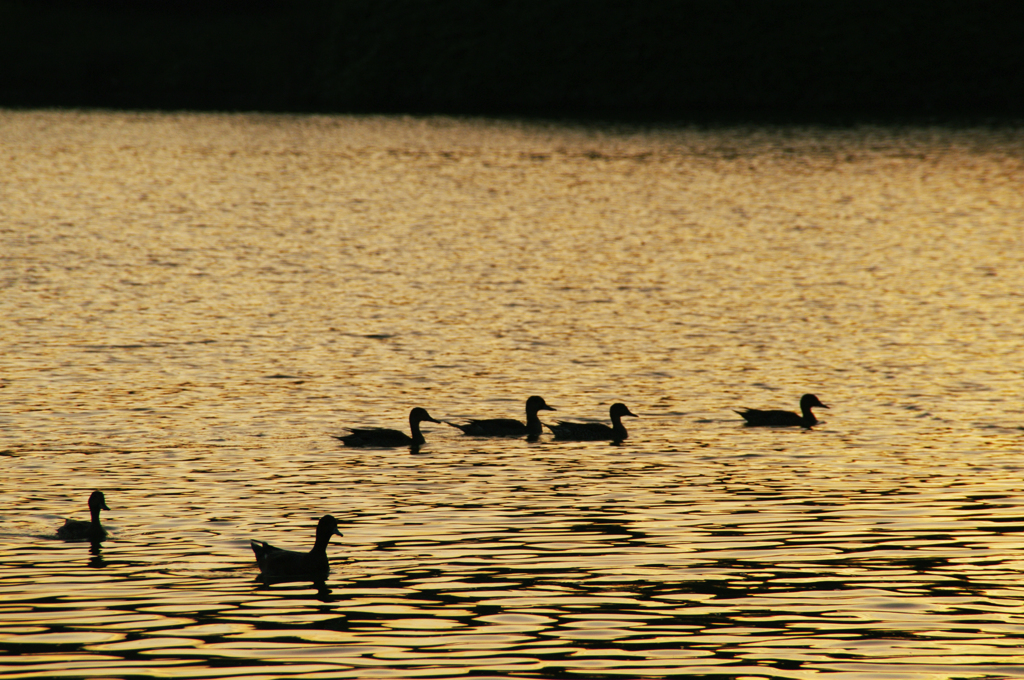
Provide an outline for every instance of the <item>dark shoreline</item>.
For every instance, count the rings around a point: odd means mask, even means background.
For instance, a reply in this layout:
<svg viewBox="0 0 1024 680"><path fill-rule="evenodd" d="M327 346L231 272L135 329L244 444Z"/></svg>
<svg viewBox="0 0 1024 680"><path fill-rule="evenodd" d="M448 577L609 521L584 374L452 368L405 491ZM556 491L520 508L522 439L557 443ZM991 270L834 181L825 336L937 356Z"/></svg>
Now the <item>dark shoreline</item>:
<svg viewBox="0 0 1024 680"><path fill-rule="evenodd" d="M383 111L287 111L204 108L123 108L108 106L0 106L0 111L28 113L39 112L97 114L156 115L209 115L275 117L295 118L325 116L386 117L406 117L419 120L440 119L505 123L516 125L543 127L577 128L617 135L645 134L661 130L669 132L685 129L708 130L734 130L748 128L752 130L792 130L804 128L839 131L869 128L884 128L889 130L934 128L952 131L963 130L1019 131L1024 127L1024 117L967 116L927 117L787 117L783 118L723 116L698 119L694 117L656 118L643 116L617 117L594 115L467 114L459 113L418 113Z"/></svg>
<svg viewBox="0 0 1024 680"><path fill-rule="evenodd" d="M0 0L0 106L8 108L59 108L481 116L655 125L700 124L890 124L1017 125L1024 117L1024 5L984 0L968 5L950 0L838 3L798 0L756 3L752 0L655 0L639 5L618 0L489 0L313 0L291 3L279 1L111 0Z"/></svg>

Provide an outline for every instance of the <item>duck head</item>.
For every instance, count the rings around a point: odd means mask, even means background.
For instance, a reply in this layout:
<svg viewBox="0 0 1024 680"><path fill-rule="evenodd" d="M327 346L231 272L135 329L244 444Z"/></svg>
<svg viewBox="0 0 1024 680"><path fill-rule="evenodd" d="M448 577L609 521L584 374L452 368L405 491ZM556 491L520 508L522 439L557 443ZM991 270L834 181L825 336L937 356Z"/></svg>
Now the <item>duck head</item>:
<svg viewBox="0 0 1024 680"><path fill-rule="evenodd" d="M319 521L317 526L316 535L318 540L329 540L330 536L335 535L340 536L344 535L339 531L337 519L330 515L324 515Z"/></svg>
<svg viewBox="0 0 1024 680"><path fill-rule="evenodd" d="M610 408L610 417L614 420L623 416L639 417L628 409L624 403L615 403Z"/></svg>
<svg viewBox="0 0 1024 680"><path fill-rule="evenodd" d="M555 411L556 409L547 405L544 399L539 396L530 396L526 403L526 408L527 412L535 412L542 410L546 410Z"/></svg>
<svg viewBox="0 0 1024 680"><path fill-rule="evenodd" d="M93 513L97 513L100 509L109 511L109 507L106 504L104 495L102 491L96 490L89 496L88 506Z"/></svg>
<svg viewBox="0 0 1024 680"><path fill-rule="evenodd" d="M427 421L436 423L440 423L442 421L437 420L430 416L428 412L424 409L416 406L410 413L410 424L418 423L423 421Z"/></svg>
<svg viewBox="0 0 1024 680"><path fill-rule="evenodd" d="M812 407L819 407L828 409L829 407L821 402L814 394L806 394L801 397L800 403L801 409L806 411Z"/></svg>

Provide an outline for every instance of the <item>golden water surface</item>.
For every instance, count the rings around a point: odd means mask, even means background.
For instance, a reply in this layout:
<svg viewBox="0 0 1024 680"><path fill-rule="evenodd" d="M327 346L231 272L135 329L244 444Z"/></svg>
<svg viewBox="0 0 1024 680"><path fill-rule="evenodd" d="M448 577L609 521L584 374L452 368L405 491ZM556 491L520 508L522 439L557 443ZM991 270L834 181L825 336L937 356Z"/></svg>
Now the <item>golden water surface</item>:
<svg viewBox="0 0 1024 680"><path fill-rule="evenodd" d="M6 678L172 678L519 677L922 678L1024 677L1024 129L860 128L613 129L454 119L0 111L0 675ZM408 427L408 411L422 405L436 418L519 417L531 393L559 409L542 418L607 421L609 405L621 400L635 413L625 444L468 438L448 425L426 423L423 449L347 449L330 437L350 426ZM327 583L261 584L248 539L307 549L318 517L329 512L342 522ZM814 430L745 428L732 408L791 408L808 391L830 406ZM106 493L108 541L94 545L56 540L63 517L87 518L86 498L97 487Z"/></svg>

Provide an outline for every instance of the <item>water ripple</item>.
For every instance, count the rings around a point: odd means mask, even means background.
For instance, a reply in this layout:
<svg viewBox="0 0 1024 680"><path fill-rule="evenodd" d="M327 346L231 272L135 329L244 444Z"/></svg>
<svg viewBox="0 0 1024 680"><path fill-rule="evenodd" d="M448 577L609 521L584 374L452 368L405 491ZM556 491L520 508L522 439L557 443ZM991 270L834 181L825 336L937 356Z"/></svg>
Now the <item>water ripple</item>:
<svg viewBox="0 0 1024 680"><path fill-rule="evenodd" d="M1019 677L1024 594L1021 379L1024 141L1018 129L819 129L617 130L491 121L357 117L299 117L0 111L4 212L0 219L0 311L5 321L0 358L0 550L0 674L5 678L104 677L226 678L519 677ZM438 418L520 417L529 394L543 394L559 419L603 421L616 400L640 415L622 444L476 439L428 422L423 449L345 449L329 436L348 426L406 427L409 408L422 405ZM317 518L329 512L342 522L327 582L262 583L248 540L308 550ZM832 406L814 431L744 428L732 408L791 407L809 390ZM64 516L86 517L85 499L94 487L106 491L108 540L99 545L55 539Z"/></svg>

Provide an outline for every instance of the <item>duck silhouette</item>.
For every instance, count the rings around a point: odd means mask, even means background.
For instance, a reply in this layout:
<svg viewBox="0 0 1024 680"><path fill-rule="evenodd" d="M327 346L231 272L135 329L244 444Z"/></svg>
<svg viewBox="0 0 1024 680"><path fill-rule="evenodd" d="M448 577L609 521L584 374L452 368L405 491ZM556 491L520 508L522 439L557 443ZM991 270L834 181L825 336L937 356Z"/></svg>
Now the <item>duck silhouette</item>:
<svg viewBox="0 0 1024 680"><path fill-rule="evenodd" d="M66 519L64 525L59 528L56 533L57 537L64 540L89 540L95 542L102 541L107 537L107 533L100 523L100 510L110 510L105 501L103 491L96 490L91 493L88 502L91 517L90 521Z"/></svg>
<svg viewBox="0 0 1024 680"><path fill-rule="evenodd" d="M276 547L264 542L251 540L251 546L262 575L269 578L280 579L307 577L325 577L329 570L329 562L326 551L331 536L336 535L341 536L336 519L330 515L324 515L319 521L316 530L316 539L313 548L308 552L293 551Z"/></svg>
<svg viewBox="0 0 1024 680"><path fill-rule="evenodd" d="M351 434L345 435L331 435L349 447L396 447L407 446L418 447L426 442L420 430L420 422L425 421L437 423L442 422L432 418L424 408L416 407L411 410L409 418L412 437L398 430L385 428L348 428Z"/></svg>
<svg viewBox="0 0 1024 680"><path fill-rule="evenodd" d="M622 403L614 403L609 410L612 427L601 423L580 423L560 421L555 425L546 425L558 440L589 441L609 440L618 443L628 438L628 433L620 418L624 416L640 417L633 413Z"/></svg>
<svg viewBox="0 0 1024 680"><path fill-rule="evenodd" d="M813 413L812 407L830 408L824 404L814 394L805 394L800 399L801 414L782 410L767 410L747 409L734 411L744 418L746 426L787 427L797 427L810 428L819 422Z"/></svg>
<svg viewBox="0 0 1024 680"><path fill-rule="evenodd" d="M449 425L458 428L466 435L476 437L513 437L526 436L530 438L538 438L542 432L542 424L538 416L540 410L556 411L556 409L547 405L543 398L539 396L532 396L527 399L525 408L526 414L526 423L510 418L486 419L471 420L465 424L460 424L444 421Z"/></svg>

